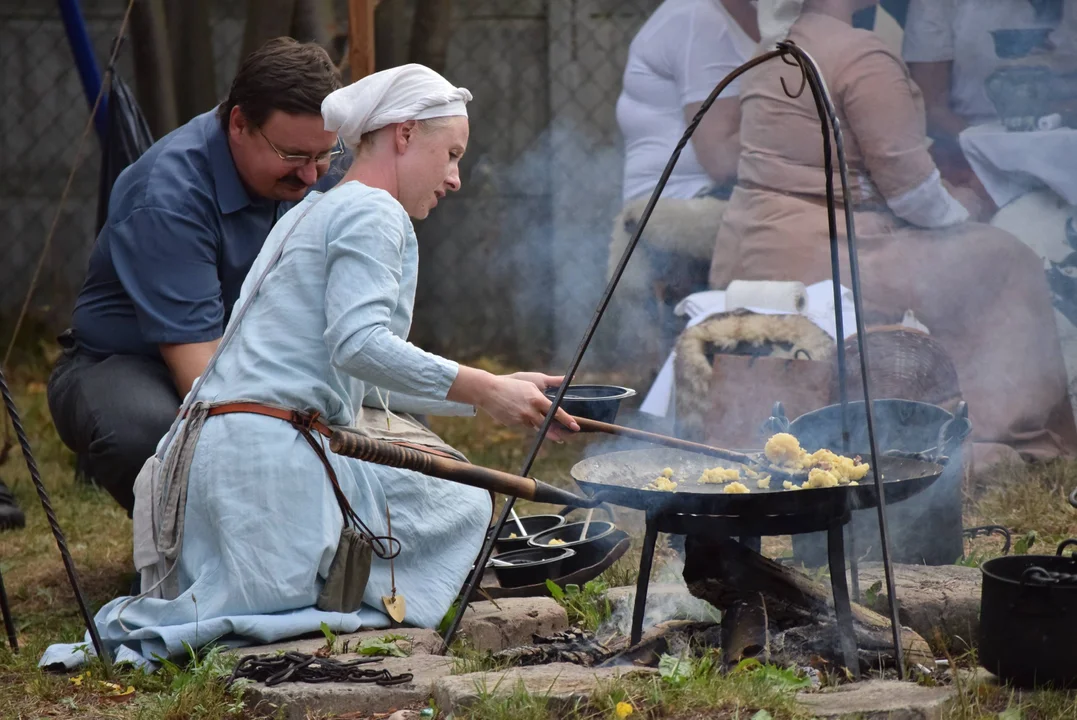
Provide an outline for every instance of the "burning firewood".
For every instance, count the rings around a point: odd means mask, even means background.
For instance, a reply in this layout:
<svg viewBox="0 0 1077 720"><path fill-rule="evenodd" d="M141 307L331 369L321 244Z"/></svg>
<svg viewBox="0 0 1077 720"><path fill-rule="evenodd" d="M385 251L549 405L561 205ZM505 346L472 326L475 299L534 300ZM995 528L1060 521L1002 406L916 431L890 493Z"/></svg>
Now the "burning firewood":
<svg viewBox="0 0 1077 720"><path fill-rule="evenodd" d="M826 586L760 555L730 539L701 540L690 536L686 548L686 562L683 575L691 593L723 611L723 655L729 663L754 656L784 664L810 665L811 656L818 655L834 668L844 665L830 594ZM889 619L854 603L852 609L854 629L862 671L891 667L895 664ZM926 641L910 629L902 629L902 640L907 664L922 663L932 667L934 658Z"/></svg>
<svg viewBox="0 0 1077 720"><path fill-rule="evenodd" d="M571 629L548 636L533 635L533 645L510 648L494 654L493 659L501 663L517 666L536 665L558 662L566 662L588 667L598 664L613 655L614 651L596 640L592 634L577 628Z"/></svg>

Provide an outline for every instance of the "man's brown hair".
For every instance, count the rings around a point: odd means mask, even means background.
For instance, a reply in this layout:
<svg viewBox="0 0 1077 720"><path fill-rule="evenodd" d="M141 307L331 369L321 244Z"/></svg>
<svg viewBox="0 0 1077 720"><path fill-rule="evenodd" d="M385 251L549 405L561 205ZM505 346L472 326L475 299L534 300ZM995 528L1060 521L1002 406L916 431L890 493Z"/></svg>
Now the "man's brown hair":
<svg viewBox="0 0 1077 720"><path fill-rule="evenodd" d="M279 37L267 42L244 59L232 83L228 97L218 108L217 115L223 129L227 134L231 109L238 105L245 116L255 127L260 127L275 109L290 114L320 114L322 100L331 92L341 87L340 75L326 51L316 43L301 43L289 37Z"/></svg>

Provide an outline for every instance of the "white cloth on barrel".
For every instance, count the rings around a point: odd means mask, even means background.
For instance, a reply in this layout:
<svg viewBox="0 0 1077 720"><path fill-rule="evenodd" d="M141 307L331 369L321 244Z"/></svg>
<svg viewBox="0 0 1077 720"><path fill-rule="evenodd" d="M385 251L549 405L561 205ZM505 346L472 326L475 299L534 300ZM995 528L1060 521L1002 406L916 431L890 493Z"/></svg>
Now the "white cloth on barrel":
<svg viewBox="0 0 1077 720"><path fill-rule="evenodd" d="M363 135L394 123L451 116L467 116L466 103L472 99L471 93L464 88L456 88L435 71L422 65L412 63L375 73L329 94L322 102L321 109L325 130L338 132L340 139L349 145L357 145Z"/></svg>
<svg viewBox="0 0 1077 720"><path fill-rule="evenodd" d="M805 288L807 300L801 313L833 338L837 337L832 281L823 281ZM641 405L640 411L659 417L672 416L675 381L674 363L676 354L671 352ZM686 327L692 327L717 314L739 308L726 306L727 293L722 290L697 292L684 298L675 308L675 314L689 317ZM855 314L851 290L842 286L842 312L844 336L848 338L856 333ZM772 308L743 306L747 310L762 314L798 314Z"/></svg>
<svg viewBox="0 0 1077 720"><path fill-rule="evenodd" d="M390 626L380 600L391 593L389 563L375 556L361 610L349 614L321 612L314 606L339 540L343 519L321 461L291 424L251 413L207 417L192 461L178 574L179 594L173 599L141 598L120 611L127 598L114 599L99 610L95 620L103 640L113 652L122 646L145 659L183 655L185 642L197 647L214 640L233 646L270 642L318 631L323 621L336 633ZM329 425L354 426L364 403L380 406L374 387L392 410L441 414L472 413L472 408L444 400L459 366L407 343L417 279L418 247L413 227L403 208L387 193L350 181L331 190L299 225L198 395L210 403L238 398L318 411ZM406 624L435 628L456 596L480 548L492 511L489 492L402 470L328 454L350 504L375 534L386 534L385 506L390 506L393 536L402 540L402 551L395 561L396 588L407 600ZM244 284L240 304L283 236L312 197L308 197L280 221L271 233ZM41 660L42 666L83 657L82 645L52 646Z"/></svg>

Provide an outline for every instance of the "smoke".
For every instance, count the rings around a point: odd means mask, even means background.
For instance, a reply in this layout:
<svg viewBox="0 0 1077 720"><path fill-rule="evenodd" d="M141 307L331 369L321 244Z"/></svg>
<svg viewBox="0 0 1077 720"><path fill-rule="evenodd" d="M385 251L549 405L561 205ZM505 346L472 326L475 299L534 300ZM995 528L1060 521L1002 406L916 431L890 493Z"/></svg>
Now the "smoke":
<svg viewBox="0 0 1077 720"><path fill-rule="evenodd" d="M684 563L679 556L665 562L657 572L648 589L643 625L644 632L661 623L673 620L682 620L719 623L721 618L720 611L707 602L690 594L682 576ZM630 633L636 593L634 587L627 591L613 596L613 613L595 634L599 637L621 636L628 637Z"/></svg>
<svg viewBox="0 0 1077 720"><path fill-rule="evenodd" d="M536 317L548 313L553 319L550 338L556 365L564 365L577 349L606 283L607 251L613 219L619 210L623 155L618 147L567 120L555 120L532 147L507 168L496 181L501 186L520 187L546 180L550 189L547 216L525 226L513 246L510 261L529 275L546 275L550 281L515 294L512 300L515 317ZM588 360L603 351L595 346L595 352L588 352Z"/></svg>
<svg viewBox="0 0 1077 720"><path fill-rule="evenodd" d="M576 110L551 109L554 120L520 152L511 144L515 126L480 129L483 114L476 112L473 145L486 135L496 135L496 147L475 162L465 183L474 197L498 196L498 204L475 200L487 216L458 215L463 245L472 251L465 259L445 253L445 262L433 262L440 286L463 277L476 284L498 283L496 291L480 298L467 294L471 304L486 310L468 310L467 323L441 323L445 348L462 346L448 341L451 325L462 325L474 347L489 347L490 328L498 326L499 338L511 334L521 358L550 353L552 372L563 370L581 339L607 281L608 248L621 203L622 153L608 118L577 124L565 118ZM929 243L905 242L890 263L863 264L865 292L881 299L884 287L899 304L887 309L895 322L910 307L939 339L963 334L964 346L948 348L952 356L961 355L960 379L982 439L987 425L1001 426L1007 417L1024 416L1019 410L992 406L992 398L1012 398L1035 423L1042 421L1031 397L1041 397L1050 378L1032 376L1049 366L1032 360L1009 367L990 356L999 350L986 339L1012 335L1011 344L1023 344L1032 310L1043 304L1030 301L1034 292L1016 253L1004 249L999 232L980 227L986 237L959 239L931 237ZM656 309L640 296L629 298L621 285L584 360L583 374L608 375L629 365L657 370L669 349L657 341ZM940 524L938 510L953 510L954 496L932 489L901 504L916 513L891 522L891 548L942 543L937 536L951 534L954 524ZM725 427L758 426L768 412L728 412L723 419ZM897 435L880 442L880 449L928 450L935 441L909 443ZM878 552L877 524L857 537L857 552ZM1030 358L1050 353L1044 333L1036 329L1027 348ZM780 388L760 386L764 406L783 399ZM951 488L962 458L956 458L937 487ZM448 293L434 293L438 305L455 308L462 304ZM978 320L983 324L978 338L957 325ZM592 453L639 446L627 444L596 447ZM1067 2L1065 23L1072 27L1077 14ZM638 250L630 262L630 270L645 261ZM859 226L864 238L874 239L871 226ZM849 389L851 400L860 399L859 385ZM1002 292L1011 293L1013 303L998 301ZM879 307L868 304L868 322L881 321L869 313ZM474 274L467 275L462 266L475 265ZM861 242L862 263L870 249ZM865 522L876 514L871 510L862 513ZM935 308L935 313L921 313L919 307ZM648 387L636 387L642 397ZM1008 290L1024 283L1025 290Z"/></svg>
<svg viewBox="0 0 1077 720"><path fill-rule="evenodd" d="M498 249L483 256L480 283L498 282L497 278L512 278L511 286L505 286L497 311L503 323L517 329L518 346L525 354L548 353L556 370L564 369L578 348L607 284L612 230L622 204L623 151L619 142L590 125L586 126L558 116L523 151L504 162L493 151L481 153L467 171L464 184L470 197L503 198L495 217L483 218L483 224L493 222L500 237ZM669 347L657 349L653 340L657 326L656 309L620 284L587 352L580 371L597 373L657 367ZM637 251L629 262L630 274L647 262Z"/></svg>

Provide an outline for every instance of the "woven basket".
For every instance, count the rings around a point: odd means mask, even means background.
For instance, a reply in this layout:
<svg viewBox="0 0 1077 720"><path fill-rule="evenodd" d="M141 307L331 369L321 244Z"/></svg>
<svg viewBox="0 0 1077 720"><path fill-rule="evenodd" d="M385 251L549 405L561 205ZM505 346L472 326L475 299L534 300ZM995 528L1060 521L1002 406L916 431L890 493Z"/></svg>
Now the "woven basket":
<svg viewBox="0 0 1077 720"><path fill-rule="evenodd" d="M870 365L871 390L873 398L892 398L923 402L939 406L951 412L962 399L960 386L953 362L939 343L924 332L901 326L880 326L866 330L866 343ZM859 351L856 336L851 336L845 343L847 363L847 387L850 399L862 397L862 386ZM837 375L835 371L830 400L836 404L839 400Z"/></svg>

